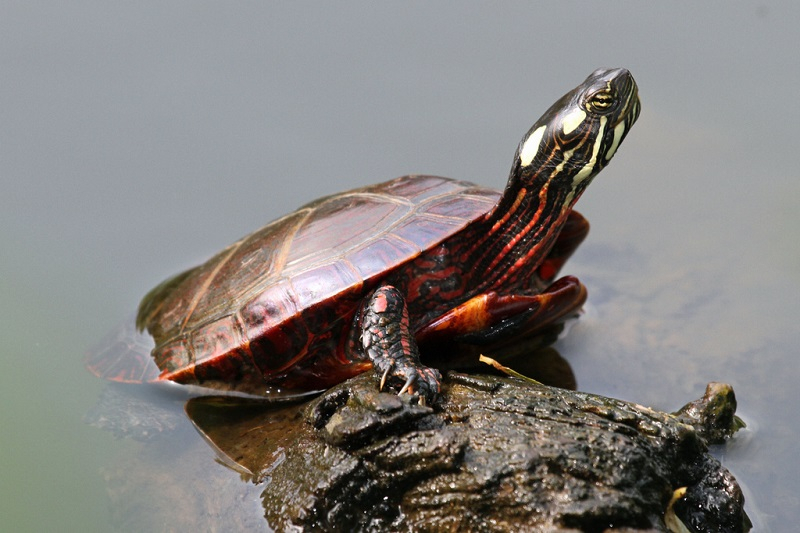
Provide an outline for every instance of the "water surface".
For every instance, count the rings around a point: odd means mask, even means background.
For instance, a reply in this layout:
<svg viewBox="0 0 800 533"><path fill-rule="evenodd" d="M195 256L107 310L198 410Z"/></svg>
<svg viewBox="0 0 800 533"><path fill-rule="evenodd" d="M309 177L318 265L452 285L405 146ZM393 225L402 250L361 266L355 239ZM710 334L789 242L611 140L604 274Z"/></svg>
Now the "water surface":
<svg viewBox="0 0 800 533"><path fill-rule="evenodd" d="M592 233L564 271L580 276L591 292L584 317L556 347L573 366L580 389L671 410L700 395L709 380L732 383L749 428L717 453L747 489L748 510L759 530L786 530L800 519L796 457L800 423L797 405L800 265L796 126L800 121L796 27L800 9L791 2L665 6L507 3L499 7L458 3L377 5L359 3L228 6L213 2L107 4L9 3L0 8L0 62L4 75L0 136L0 330L1 516L10 530L109 530L111 519L106 474L137 448L81 422L103 385L83 371L81 359L88 347L133 313L140 297L161 279L191 265L266 222L317 196L413 172L441 174L502 188L518 138L550 104L599 66L627 66L637 78L643 102L642 116L615 159L580 200L579 209L592 221ZM201 471L214 462L208 450L196 463Z"/></svg>

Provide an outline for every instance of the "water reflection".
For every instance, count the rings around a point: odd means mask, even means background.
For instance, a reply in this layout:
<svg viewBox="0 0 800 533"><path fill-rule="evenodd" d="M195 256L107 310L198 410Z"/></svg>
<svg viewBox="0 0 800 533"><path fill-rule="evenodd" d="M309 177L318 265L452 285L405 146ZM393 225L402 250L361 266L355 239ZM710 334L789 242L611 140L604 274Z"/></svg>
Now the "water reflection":
<svg viewBox="0 0 800 533"><path fill-rule="evenodd" d="M116 525L138 529L160 523L169 523L181 528L228 529L233 524L255 530L266 528L261 500L262 490L282 490L269 484L272 473L311 436L302 436L313 431L308 422L307 403L300 399L278 402L268 400L226 396L188 397L198 391L175 385L110 383L89 416L92 423L123 437L132 438L142 443L104 469ZM651 438L659 434L664 415L639 406L593 398L582 393L572 396L551 388L555 397L554 412L545 409L546 401L534 409L527 416L543 416L539 424L549 424L556 417L566 417L564 433L546 431L547 439L564 443L569 442L568 427L596 424L583 418L588 414L641 432ZM728 437L735 405L730 387L718 385L708 389L706 398L683 407L680 421L698 426L698 435L707 442L717 442ZM554 348L548 347L526 355L518 354L504 362L542 382L565 389L574 389L575 379L571 366ZM445 381L447 389L466 379L450 373ZM375 395L375 380L366 375L366 392ZM703 498L705 488L700 483L692 493L694 498ZM683 502L679 498L674 505L676 512L685 513ZM471 399L454 411L468 413ZM712 460L708 465L710 478L718 465ZM608 482L613 485L617 472L607 472ZM370 434L377 434L370 421L365 428ZM726 423L704 422L706 416ZM493 373L493 368L482 366L482 373ZM340 407L346 402L333 399L334 405ZM537 449L537 445L528 442L527 449ZM624 455L635 450L627 449L616 453ZM280 510L270 508L268 512L280 514ZM700 427L708 428L711 433L703 433Z"/></svg>

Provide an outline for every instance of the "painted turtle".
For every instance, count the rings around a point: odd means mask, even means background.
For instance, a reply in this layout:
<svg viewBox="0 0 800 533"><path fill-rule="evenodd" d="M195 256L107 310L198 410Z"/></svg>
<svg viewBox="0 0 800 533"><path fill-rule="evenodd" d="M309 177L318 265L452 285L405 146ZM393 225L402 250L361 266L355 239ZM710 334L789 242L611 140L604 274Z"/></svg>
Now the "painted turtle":
<svg viewBox="0 0 800 533"><path fill-rule="evenodd" d="M454 339L476 344L525 337L574 313L585 302L586 290L575 277L554 277L588 231L588 222L571 208L595 175L607 165L640 113L636 83L626 69L600 69L560 99L529 129L517 149L504 193L461 181L431 176L409 176L319 199L273 222L228 247L202 265L175 276L153 289L140 304L136 324L139 331L152 337L156 345L149 354L144 350L107 349L90 358L88 368L99 376L118 381L164 380L262 395L274 389L321 390L373 367L384 384L431 399L439 390L440 373L420 363L416 344L444 349Z"/></svg>

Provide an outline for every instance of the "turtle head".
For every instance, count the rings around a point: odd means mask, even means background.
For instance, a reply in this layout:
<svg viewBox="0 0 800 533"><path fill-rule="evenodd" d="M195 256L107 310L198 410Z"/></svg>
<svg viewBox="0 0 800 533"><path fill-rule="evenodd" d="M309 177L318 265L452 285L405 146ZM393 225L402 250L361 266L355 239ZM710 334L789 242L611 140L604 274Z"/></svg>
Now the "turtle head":
<svg viewBox="0 0 800 533"><path fill-rule="evenodd" d="M581 84L554 103L524 136L516 152L510 179L520 179L523 187L539 190L543 187L557 191L563 200L563 206L568 207L572 205L591 181L609 162L639 115L640 105L637 86L631 74L625 69L597 69Z"/></svg>

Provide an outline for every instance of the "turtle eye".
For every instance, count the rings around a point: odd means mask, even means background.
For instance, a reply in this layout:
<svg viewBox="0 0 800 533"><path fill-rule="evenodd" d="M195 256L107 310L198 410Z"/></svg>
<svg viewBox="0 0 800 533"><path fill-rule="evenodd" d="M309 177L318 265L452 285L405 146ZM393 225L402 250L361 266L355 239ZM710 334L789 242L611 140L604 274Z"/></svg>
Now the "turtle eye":
<svg viewBox="0 0 800 533"><path fill-rule="evenodd" d="M605 88L591 95L586 102L586 107L588 111L596 113L602 113L608 111L615 104L615 96L611 89Z"/></svg>

